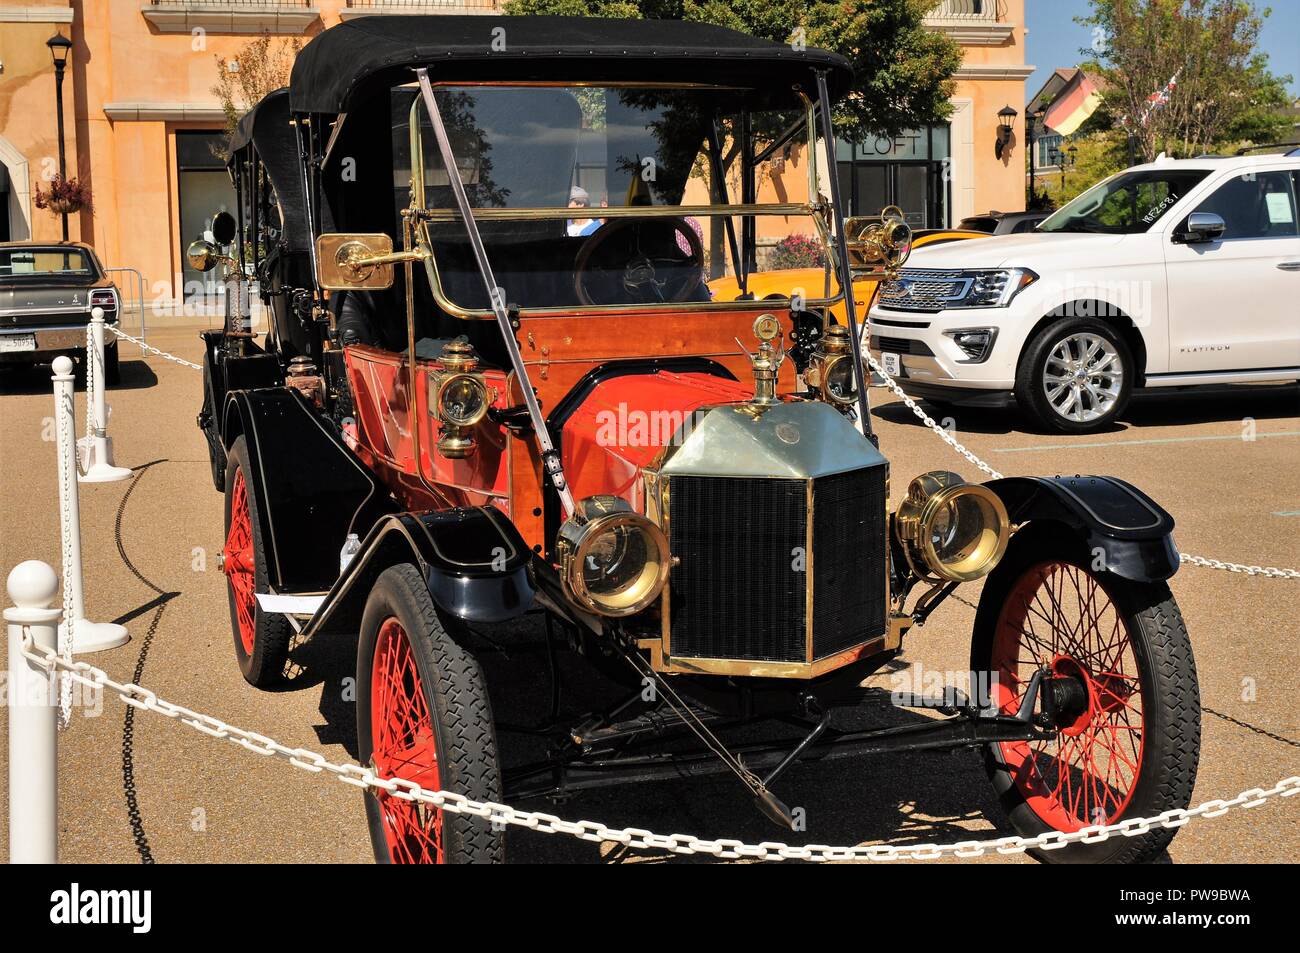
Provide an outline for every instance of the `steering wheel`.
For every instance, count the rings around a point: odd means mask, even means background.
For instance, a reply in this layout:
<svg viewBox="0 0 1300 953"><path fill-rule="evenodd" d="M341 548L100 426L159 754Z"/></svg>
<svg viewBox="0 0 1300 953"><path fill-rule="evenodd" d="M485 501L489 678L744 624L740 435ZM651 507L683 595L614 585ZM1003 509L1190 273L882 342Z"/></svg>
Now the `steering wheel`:
<svg viewBox="0 0 1300 953"><path fill-rule="evenodd" d="M589 236L579 250L575 261L574 288L580 302L585 305L680 302L688 299L703 283L703 249L700 237L685 218L673 217L664 219L615 219L608 221ZM684 254L677 239L678 234L685 239L690 251Z"/></svg>

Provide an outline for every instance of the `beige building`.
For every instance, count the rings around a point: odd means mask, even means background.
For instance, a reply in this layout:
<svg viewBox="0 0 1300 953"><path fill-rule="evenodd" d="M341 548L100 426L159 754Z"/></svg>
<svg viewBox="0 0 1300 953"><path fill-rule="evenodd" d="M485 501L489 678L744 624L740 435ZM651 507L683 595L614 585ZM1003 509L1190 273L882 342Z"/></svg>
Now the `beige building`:
<svg viewBox="0 0 1300 953"><path fill-rule="evenodd" d="M54 66L47 40L57 31L73 41L63 86L67 169L93 190L94 209L71 216L69 237L94 243L107 264L138 268L145 276L147 297L174 300L199 276L186 270L180 248L205 228L212 211L230 203L229 184L212 149L222 135L225 120L211 90L218 78L215 57L231 58L254 34L265 32L304 40L348 17L397 13L492 13L494 0L29 0L24 3L0 3L0 238L58 239L60 218L33 206L33 191L59 170ZM927 22L958 40L965 50L950 121L889 140L837 145L837 168L853 213L870 214L886 204L899 204L916 225L947 225L977 211L1020 209L1024 201L1022 132L1015 132L1011 148L994 158L1000 108L1024 101L1023 82L1033 68L1024 64L1023 0L942 0Z"/></svg>

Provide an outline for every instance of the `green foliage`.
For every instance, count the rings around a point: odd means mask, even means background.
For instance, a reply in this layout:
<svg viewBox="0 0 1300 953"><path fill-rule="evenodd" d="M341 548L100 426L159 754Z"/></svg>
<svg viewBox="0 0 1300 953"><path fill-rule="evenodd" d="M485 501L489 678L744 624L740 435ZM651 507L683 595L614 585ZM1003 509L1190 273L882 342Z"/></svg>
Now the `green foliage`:
<svg viewBox="0 0 1300 953"><path fill-rule="evenodd" d="M1247 0L1092 0L1092 13L1078 22L1094 29L1094 48L1080 51L1095 58L1089 68L1101 73L1108 85L1103 95L1105 114L1116 122L1130 116L1139 161L1152 159L1160 151L1184 157L1214 151L1221 143L1233 140L1273 141L1286 134L1288 122L1279 112L1289 104L1285 85L1292 77L1275 77L1269 70L1266 56L1255 49L1267 7L1261 11ZM1149 112L1146 98L1160 90L1176 74L1178 83L1167 106Z"/></svg>
<svg viewBox="0 0 1300 953"><path fill-rule="evenodd" d="M1060 172L1050 171L1039 174L1038 187L1040 194L1045 194L1054 207L1060 207L1096 183L1128 166L1126 137L1121 130L1102 130L1087 135L1077 134L1068 141L1076 148L1074 165L1066 169L1063 184Z"/></svg>
<svg viewBox="0 0 1300 953"><path fill-rule="evenodd" d="M277 41L268 33L264 32L241 47L234 56L228 59L214 55L219 79L210 90L220 101L226 120L227 134L233 134L240 118L267 94L288 84L293 63L302 46L298 38L282 38ZM229 158L222 149L221 158Z"/></svg>
<svg viewBox="0 0 1300 953"><path fill-rule="evenodd" d="M850 59L855 69L854 93L837 107L835 119L840 134L849 139L877 135L889 137L949 117L954 86L952 76L963 60L960 46L945 35L925 28L922 22L935 0L636 0L507 0L506 11L511 14L538 14L685 20L717 24L783 43L798 38L796 30L802 28L807 45L837 52Z"/></svg>

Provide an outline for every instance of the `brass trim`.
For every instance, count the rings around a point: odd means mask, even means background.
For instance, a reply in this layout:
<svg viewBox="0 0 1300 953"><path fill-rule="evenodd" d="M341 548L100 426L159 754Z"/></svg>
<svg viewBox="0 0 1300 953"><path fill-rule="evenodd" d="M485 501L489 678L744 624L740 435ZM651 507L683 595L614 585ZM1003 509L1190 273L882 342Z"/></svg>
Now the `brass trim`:
<svg viewBox="0 0 1300 953"><path fill-rule="evenodd" d="M733 217L749 215L784 217L817 215L821 205L811 203L737 204L618 206L599 207L599 218L630 218ZM524 221L574 218L575 208L565 207L496 208L473 208L475 219L483 221ZM419 208L417 217L424 222L452 222L460 220L459 209L429 209Z"/></svg>
<svg viewBox="0 0 1300 953"><path fill-rule="evenodd" d="M794 662L701 658L675 658L662 654L659 660L660 666L655 670L667 674L700 674L745 677L812 679L864 658L887 650L887 637L883 635L863 643L837 652L812 662ZM652 665L654 658L652 640L644 640L638 645L650 649Z"/></svg>

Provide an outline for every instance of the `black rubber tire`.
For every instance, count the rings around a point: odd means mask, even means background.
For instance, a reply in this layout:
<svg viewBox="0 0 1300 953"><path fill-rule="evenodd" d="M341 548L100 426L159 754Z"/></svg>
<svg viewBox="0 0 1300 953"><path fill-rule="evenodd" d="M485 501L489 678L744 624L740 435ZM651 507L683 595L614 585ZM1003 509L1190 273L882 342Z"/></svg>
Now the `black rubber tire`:
<svg viewBox="0 0 1300 953"><path fill-rule="evenodd" d="M106 383L111 386L120 385L121 378L119 358L119 344L115 341L104 346L104 369Z"/></svg>
<svg viewBox="0 0 1300 953"><path fill-rule="evenodd" d="M477 801L502 801L501 775L491 705L479 662L451 637L417 568L401 563L382 572L369 595L362 618L357 661L357 717L359 761L367 765L373 756L371 696L371 681L377 637L383 621L394 616L406 632L432 718L441 787ZM504 833L482 817L445 811L442 817L442 848L445 863L503 863L504 859ZM367 789L365 803L371 841L376 863L391 863L379 799Z"/></svg>
<svg viewBox="0 0 1300 953"><path fill-rule="evenodd" d="M1128 628L1137 665L1143 700L1144 744L1138 780L1126 809L1119 818L1148 817L1189 805L1200 759L1201 713L1198 680L1191 646L1180 610L1165 582L1140 583L1090 569L1091 557L1080 541L1057 524L1032 524L1014 536L1006 555L984 583L976 618L971 649L971 672L990 673L993 638L1000 614L1014 585L1030 568L1045 562L1065 562L1083 569L1103 587ZM1118 834L1094 844L1075 843L1052 851L1030 851L1038 860L1050 863L1148 863L1160 857L1177 830L1165 828L1132 838ZM1032 837L1053 829L1030 807L1006 768L998 745L985 748L985 766L1003 808L1020 836Z"/></svg>
<svg viewBox="0 0 1300 953"><path fill-rule="evenodd" d="M1110 426L1118 416L1124 412L1131 398L1137 368L1130 348L1114 327L1099 319L1083 317L1064 317L1047 325L1030 339L1022 353L1017 372L1015 390L1017 404L1039 424L1050 431L1077 434L1098 432ZM1056 344L1066 337L1079 332L1089 332L1103 337L1115 347L1121 361L1124 373L1120 394L1113 407L1104 415L1094 420L1084 422L1068 420L1053 409L1043 389L1043 375L1046 358Z"/></svg>
<svg viewBox="0 0 1300 953"><path fill-rule="evenodd" d="M226 488L226 478L227 459L223 441L220 434L216 420L216 410L212 397L211 374L209 366L205 360L203 371L203 398L200 417L209 423L202 429L207 445L213 484L217 492L224 492Z"/></svg>
<svg viewBox="0 0 1300 953"><path fill-rule="evenodd" d="M245 652L241 637L233 587L227 582L233 640L237 661L243 676L248 683L260 688L281 686L286 680L285 670L288 659L292 630L286 617L277 613L264 613L259 604L254 607L254 643L252 654ZM245 438L241 434L232 446L226 460L224 515L224 526L228 537L231 521L232 498L236 471L242 469L248 498L253 545L255 591L261 593L270 592L266 553L259 520L260 504L256 484L248 464L249 454Z"/></svg>

